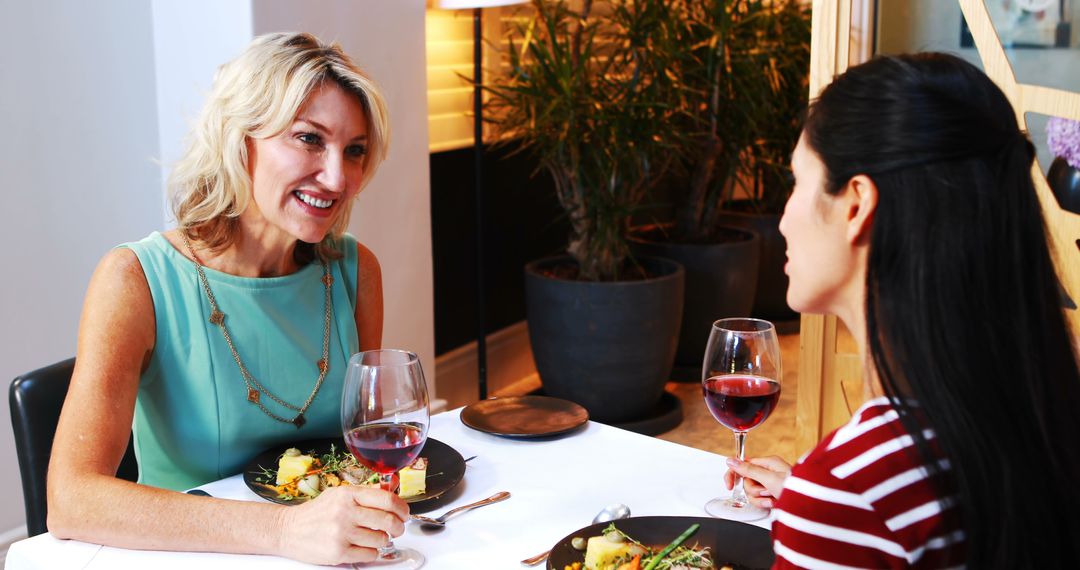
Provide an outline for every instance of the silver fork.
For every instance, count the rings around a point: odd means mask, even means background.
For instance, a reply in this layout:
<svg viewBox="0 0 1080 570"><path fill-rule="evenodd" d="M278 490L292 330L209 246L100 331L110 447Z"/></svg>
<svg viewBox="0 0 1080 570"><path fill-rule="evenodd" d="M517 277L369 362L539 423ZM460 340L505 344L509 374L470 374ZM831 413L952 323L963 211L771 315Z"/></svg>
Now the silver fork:
<svg viewBox="0 0 1080 570"><path fill-rule="evenodd" d="M425 526L431 526L440 528L444 527L448 518L457 513L473 509L505 500L511 496L509 492L503 491L482 500L452 509L437 518L432 518L421 515L411 515L411 519L419 522Z"/></svg>

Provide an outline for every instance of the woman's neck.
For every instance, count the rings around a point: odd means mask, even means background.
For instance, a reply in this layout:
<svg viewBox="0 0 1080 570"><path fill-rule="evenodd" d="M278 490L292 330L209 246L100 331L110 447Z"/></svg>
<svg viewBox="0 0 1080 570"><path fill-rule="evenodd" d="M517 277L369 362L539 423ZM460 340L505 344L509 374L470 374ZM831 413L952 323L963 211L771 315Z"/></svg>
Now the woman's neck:
<svg viewBox="0 0 1080 570"><path fill-rule="evenodd" d="M231 268L225 272L244 277L276 277L295 273L299 268L295 258L296 240L292 239L288 242L259 239L241 235L222 253L231 254L226 257Z"/></svg>
<svg viewBox="0 0 1080 570"><path fill-rule="evenodd" d="M274 277L292 274L300 268L295 257L297 243L296 239L281 232L265 231L254 231L241 222L229 245L217 252L201 246L196 241L192 244L201 264L217 271L241 277Z"/></svg>
<svg viewBox="0 0 1080 570"><path fill-rule="evenodd" d="M841 320L853 337L858 347L860 358L863 364L863 396L864 400L885 396L875 367L867 349L867 332L865 308L864 300L860 297L855 302L836 311L837 317Z"/></svg>

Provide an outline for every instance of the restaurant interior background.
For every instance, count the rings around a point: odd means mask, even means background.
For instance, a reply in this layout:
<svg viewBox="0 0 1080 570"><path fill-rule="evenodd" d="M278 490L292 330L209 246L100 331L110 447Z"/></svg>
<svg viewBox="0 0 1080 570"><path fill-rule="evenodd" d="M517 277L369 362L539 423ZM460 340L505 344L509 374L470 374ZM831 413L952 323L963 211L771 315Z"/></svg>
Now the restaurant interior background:
<svg viewBox="0 0 1080 570"><path fill-rule="evenodd" d="M165 166L178 155L188 119L198 110L215 66L235 55L253 36L272 31L302 29L338 42L383 85L389 100L393 129L392 153L357 206L349 229L376 252L382 264L387 295L384 346L406 347L421 354L433 392L451 408L477 397L473 312L471 88L457 74L471 74L472 25L469 12L429 9L427 0L246 0L237 2L97 0L0 0L0 31L12 47L0 53L0 104L7 133L0 140L0 169L6 183L3 264L0 298L6 328L0 332L0 377L6 378L72 356L83 293L96 262L111 247L172 225L164 194ZM525 322L521 265L531 259L560 250L564 231L554 219L558 211L544 178L527 178L534 167L527 158L496 151L486 155L489 377L494 393L534 374ZM850 60L858 62L876 52L940 50L957 53L978 64L974 48L964 46L962 18L956 2L943 0L854 0ZM1067 0L1051 0L1072 26L1066 48L1047 46L1041 23L1017 19L1019 0L986 0L1000 33L1008 28L1016 44L1008 53L1020 81L1080 91L1079 7ZM0 552L25 535L20 483L7 406L1 406L0 427L0 484L9 490L9 508L0 513ZM1045 117L1030 117L1044 170L1051 161L1045 143ZM485 11L485 34L496 38L502 24L499 8Z"/></svg>

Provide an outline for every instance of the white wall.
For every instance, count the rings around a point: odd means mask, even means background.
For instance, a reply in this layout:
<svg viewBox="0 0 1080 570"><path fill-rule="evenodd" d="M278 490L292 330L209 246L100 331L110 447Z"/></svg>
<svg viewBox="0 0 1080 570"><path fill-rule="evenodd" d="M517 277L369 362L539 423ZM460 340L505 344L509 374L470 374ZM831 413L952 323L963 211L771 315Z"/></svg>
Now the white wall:
<svg viewBox="0 0 1080 570"><path fill-rule="evenodd" d="M252 6L248 2L208 0L186 0L182 2L167 0L153 0L152 4L155 74L157 89L157 118L161 164L166 165L161 170L163 193L168 173L168 166L180 158L191 122L200 111L217 67L241 52L252 38ZM170 226L174 226L171 210L163 200L163 213Z"/></svg>
<svg viewBox="0 0 1080 570"><path fill-rule="evenodd" d="M388 96L393 127L392 155L356 206L351 231L372 248L382 262L386 292L385 344L418 351L434 385L434 337L424 56L424 0L344 0L311 2L257 1L252 2L100 0L0 0L0 33L8 47L0 52L0 170L3 187L0 211L0 307L5 325L0 332L0 378L9 380L20 373L73 355L82 296L96 261L114 244L137 239L169 225L162 185L164 173L154 160L175 160L187 122L197 112L216 66L237 54L255 33L303 29L337 41L381 82ZM8 406L0 408L0 486L9 490L7 508L0 512L0 540L25 522Z"/></svg>
<svg viewBox="0 0 1080 570"><path fill-rule="evenodd" d="M0 304L4 325L0 330L0 376L6 384L19 373L75 355L77 321L85 288L97 260L114 244L142 237L162 224L159 174L152 160L158 153L150 4L141 2L56 0L29 2L5 0L0 5L0 35L8 46L0 52L0 114L4 133L0 138L0 168L2 188L0 213ZM8 489L8 507L0 511L0 534L25 522L6 391L0 411L0 488Z"/></svg>

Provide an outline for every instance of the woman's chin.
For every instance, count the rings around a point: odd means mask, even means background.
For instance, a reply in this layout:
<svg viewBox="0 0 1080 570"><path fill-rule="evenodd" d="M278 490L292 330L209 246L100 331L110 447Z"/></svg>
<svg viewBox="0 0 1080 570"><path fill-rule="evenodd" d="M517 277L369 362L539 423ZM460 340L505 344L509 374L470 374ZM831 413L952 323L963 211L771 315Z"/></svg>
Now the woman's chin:
<svg viewBox="0 0 1080 570"><path fill-rule="evenodd" d="M814 310L817 308L814 303L810 303L805 299L794 293L792 289L789 287L786 296L787 305L795 312L801 314L808 314L806 313L816 314L822 312L819 310Z"/></svg>
<svg viewBox="0 0 1080 570"><path fill-rule="evenodd" d="M318 244L329 234L329 230L305 229L293 228L292 230L288 230L287 233L298 242L310 244Z"/></svg>
<svg viewBox="0 0 1080 570"><path fill-rule="evenodd" d="M301 236L297 237L298 241L314 245L321 243L325 239L329 232L323 232L318 234L308 234Z"/></svg>
<svg viewBox="0 0 1080 570"><path fill-rule="evenodd" d="M302 223L293 225L290 232L295 239L302 242L313 244L321 243L331 232L333 225L331 221L326 223Z"/></svg>

